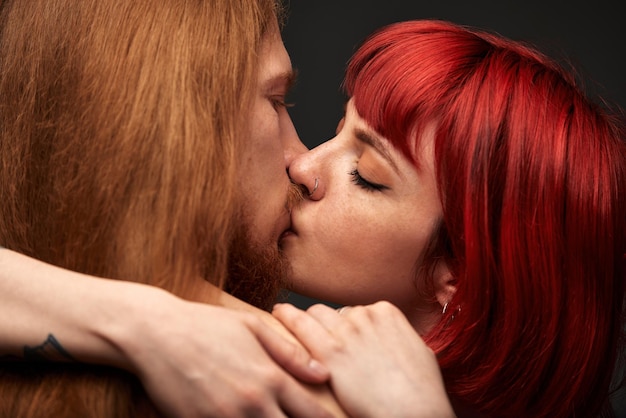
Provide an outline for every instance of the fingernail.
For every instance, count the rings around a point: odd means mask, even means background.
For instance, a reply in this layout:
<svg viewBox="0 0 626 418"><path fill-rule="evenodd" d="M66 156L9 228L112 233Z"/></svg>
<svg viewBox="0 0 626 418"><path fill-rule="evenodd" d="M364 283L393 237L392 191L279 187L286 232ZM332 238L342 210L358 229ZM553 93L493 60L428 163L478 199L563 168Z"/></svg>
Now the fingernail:
<svg viewBox="0 0 626 418"><path fill-rule="evenodd" d="M317 374L321 376L327 376L329 375L329 371L325 365L314 359L311 359L308 365L310 369L314 371Z"/></svg>

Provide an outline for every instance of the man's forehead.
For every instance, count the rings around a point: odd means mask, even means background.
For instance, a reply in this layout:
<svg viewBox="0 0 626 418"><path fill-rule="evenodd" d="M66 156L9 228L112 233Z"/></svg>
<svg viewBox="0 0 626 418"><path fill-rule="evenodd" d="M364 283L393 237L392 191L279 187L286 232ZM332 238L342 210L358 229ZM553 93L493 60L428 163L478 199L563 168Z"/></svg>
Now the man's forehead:
<svg viewBox="0 0 626 418"><path fill-rule="evenodd" d="M268 34L264 40L260 49L259 64L259 81L261 84L276 83L292 83L295 79L295 71L293 70L290 58L286 50L279 33L273 34Z"/></svg>

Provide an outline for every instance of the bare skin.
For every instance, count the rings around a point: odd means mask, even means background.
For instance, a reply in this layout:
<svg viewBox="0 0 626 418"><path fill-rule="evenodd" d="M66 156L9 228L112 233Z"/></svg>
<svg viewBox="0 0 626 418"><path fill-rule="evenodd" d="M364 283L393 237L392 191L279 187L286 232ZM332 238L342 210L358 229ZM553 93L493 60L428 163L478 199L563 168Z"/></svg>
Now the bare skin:
<svg viewBox="0 0 626 418"><path fill-rule="evenodd" d="M0 343L0 352L23 358L25 346L38 347L52 335L62 348L72 355L66 359L57 351L47 352L53 361L75 361L112 365L131 371L139 377L157 406L166 416L187 417L272 417L290 415L308 417L345 416L330 394L327 386L322 384L328 377L328 370L313 360L271 315L224 293L219 296L219 304L233 309L198 302L202 300L215 300L217 289L204 280L194 302L183 300L159 288L133 283L91 277L61 269L3 248L0 252L0 291L3 301L3 314L0 318L0 328L8 331ZM233 343L239 348L235 354L231 348ZM243 361L234 361L233 356L247 359ZM23 321L30 323L28 327L19 326ZM286 367L296 378L280 366L275 361ZM73 303L77 300L85 302L79 305ZM286 344L285 335L291 342ZM27 285L37 282L38 286Z"/></svg>

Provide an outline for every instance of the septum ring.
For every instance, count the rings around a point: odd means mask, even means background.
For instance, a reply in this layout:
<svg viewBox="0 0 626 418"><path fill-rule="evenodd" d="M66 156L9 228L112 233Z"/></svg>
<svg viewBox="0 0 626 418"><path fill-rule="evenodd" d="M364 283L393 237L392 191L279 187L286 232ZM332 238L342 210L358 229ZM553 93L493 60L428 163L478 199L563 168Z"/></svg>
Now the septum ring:
<svg viewBox="0 0 626 418"><path fill-rule="evenodd" d="M319 184L319 178L315 178L314 188L313 189L308 195L310 197L315 193L318 188Z"/></svg>

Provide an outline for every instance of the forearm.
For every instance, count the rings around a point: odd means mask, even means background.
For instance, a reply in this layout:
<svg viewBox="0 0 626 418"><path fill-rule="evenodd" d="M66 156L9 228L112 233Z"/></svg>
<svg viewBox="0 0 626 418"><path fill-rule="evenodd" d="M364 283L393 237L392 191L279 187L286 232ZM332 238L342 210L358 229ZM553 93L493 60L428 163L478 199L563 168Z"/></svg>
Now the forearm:
<svg viewBox="0 0 626 418"><path fill-rule="evenodd" d="M215 405L215 396L231 396L234 402L245 407L250 401L236 394L244 375L252 388L265 385L265 371L253 372L266 358L254 336L268 335L267 327L245 318L260 318L262 324L269 325L294 343L294 339L271 315L222 292L216 294L216 288L205 281L199 281L195 298L197 302L213 301L230 309L185 301L159 288L128 282L96 278L52 266L2 248L0 255L0 356L32 357L32 352L41 352L51 361L77 361L117 366L137 374L153 399L163 411L173 411L173 415L190 408ZM309 385L307 390L335 417L345 416L325 385ZM291 392L269 387L266 392L276 391L286 397ZM270 337L274 346L284 346L284 340L277 342L276 337ZM296 352L288 348L285 357L294 356ZM247 312L243 317L231 309ZM295 369L306 370L306 362ZM307 409L308 403L294 410ZM234 382L233 389L227 385Z"/></svg>
<svg viewBox="0 0 626 418"><path fill-rule="evenodd" d="M134 317L133 310L136 303L132 303L135 291L148 286L91 277L59 268L5 249L0 249L0 304L2 311L0 318L0 356L16 356L22 358L40 354L53 361L81 361L113 365L130 369L128 361L119 347L117 339L123 335L120 322L122 316L130 319ZM149 290L142 291L142 300L146 300ZM154 294L160 290L154 289Z"/></svg>

